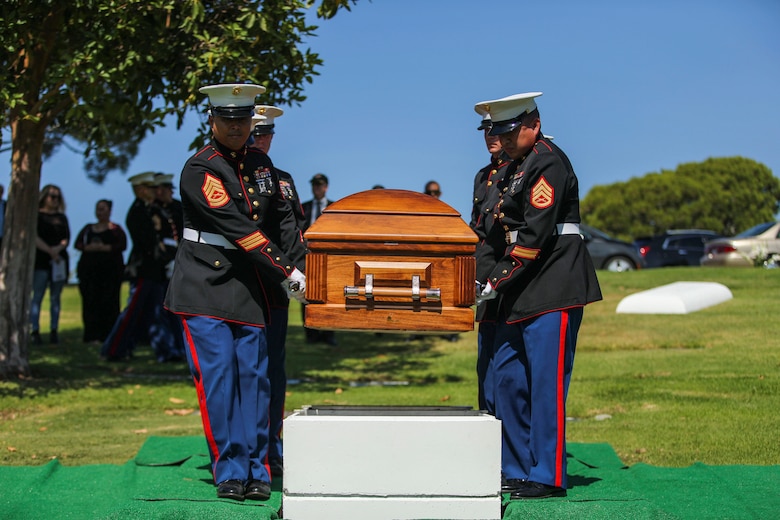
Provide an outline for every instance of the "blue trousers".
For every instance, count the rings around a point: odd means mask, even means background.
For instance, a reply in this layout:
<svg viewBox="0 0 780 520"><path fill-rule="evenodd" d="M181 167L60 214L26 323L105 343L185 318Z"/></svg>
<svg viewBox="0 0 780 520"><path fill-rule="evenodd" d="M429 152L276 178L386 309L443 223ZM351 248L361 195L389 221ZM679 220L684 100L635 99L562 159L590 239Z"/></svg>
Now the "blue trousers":
<svg viewBox="0 0 780 520"><path fill-rule="evenodd" d="M268 347L268 375L270 386L269 460L276 460L280 461L283 459L282 432L287 379L285 367L286 359L286 342L289 307L270 307L270 319L265 329Z"/></svg>
<svg viewBox="0 0 780 520"><path fill-rule="evenodd" d="M181 319L187 358L197 393L206 440L210 455L215 484L232 479L243 481L255 479L270 482L270 470L268 466L269 408L268 353L264 329L201 316L186 316Z"/></svg>
<svg viewBox="0 0 780 520"><path fill-rule="evenodd" d="M517 323L498 323L493 364L496 417L502 421L502 473L506 479L523 479L563 488L567 487L565 430L566 418L565 404L573 366L577 336L583 313L582 307L543 314Z"/></svg>
<svg viewBox="0 0 780 520"><path fill-rule="evenodd" d="M63 289L66 284L65 280L57 282L51 281L51 275L49 270L34 270L33 277L33 294L30 313L30 321L33 331L39 331L39 326L41 307L47 285L50 291L50 330L57 330L58 326L61 307L61 294Z"/></svg>
<svg viewBox="0 0 780 520"><path fill-rule="evenodd" d="M172 358L183 356L183 346L174 334L179 328L174 328L169 312L162 306L167 283L140 278L131 283L127 306L117 319L109 335L104 342L101 348L101 355L108 358L120 359L130 355L140 339L148 338L158 361L165 361Z"/></svg>

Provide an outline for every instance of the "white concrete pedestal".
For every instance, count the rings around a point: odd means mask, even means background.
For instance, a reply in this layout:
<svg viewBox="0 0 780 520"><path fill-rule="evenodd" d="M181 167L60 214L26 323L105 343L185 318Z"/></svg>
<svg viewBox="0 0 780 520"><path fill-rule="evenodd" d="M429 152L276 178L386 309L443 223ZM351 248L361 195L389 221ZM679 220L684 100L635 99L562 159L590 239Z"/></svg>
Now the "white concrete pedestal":
<svg viewBox="0 0 780 520"><path fill-rule="evenodd" d="M356 519L386 520L438 519L459 520L498 520L501 516L500 474L501 468L501 424L493 417L476 410L454 408L376 407L312 407L294 413L284 421L285 456L284 463L283 516L290 520L341 520Z"/></svg>

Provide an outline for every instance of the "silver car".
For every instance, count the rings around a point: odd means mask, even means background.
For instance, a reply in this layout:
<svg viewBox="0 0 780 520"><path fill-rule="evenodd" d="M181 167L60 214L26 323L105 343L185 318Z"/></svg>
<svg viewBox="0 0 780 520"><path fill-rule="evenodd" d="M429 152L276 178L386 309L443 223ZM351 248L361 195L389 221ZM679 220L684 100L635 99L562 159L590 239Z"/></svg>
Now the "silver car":
<svg viewBox="0 0 780 520"><path fill-rule="evenodd" d="M769 258L773 255L780 255L780 222L766 222L753 227L732 237L722 238L710 241L705 244L704 255L701 259L701 266L731 266L750 267L762 264L761 260Z"/></svg>

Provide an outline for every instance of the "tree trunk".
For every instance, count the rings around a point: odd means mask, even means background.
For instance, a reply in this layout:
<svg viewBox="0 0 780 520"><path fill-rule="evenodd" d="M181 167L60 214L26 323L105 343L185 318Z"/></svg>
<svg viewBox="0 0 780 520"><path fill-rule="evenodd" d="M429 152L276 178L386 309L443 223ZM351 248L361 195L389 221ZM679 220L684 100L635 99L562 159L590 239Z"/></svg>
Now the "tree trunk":
<svg viewBox="0 0 780 520"><path fill-rule="evenodd" d="M45 128L45 124L27 119L19 119L12 122L12 174L7 203L4 238L0 252L0 380L21 375L29 375L30 371L28 359L29 317L37 228L38 199Z"/></svg>

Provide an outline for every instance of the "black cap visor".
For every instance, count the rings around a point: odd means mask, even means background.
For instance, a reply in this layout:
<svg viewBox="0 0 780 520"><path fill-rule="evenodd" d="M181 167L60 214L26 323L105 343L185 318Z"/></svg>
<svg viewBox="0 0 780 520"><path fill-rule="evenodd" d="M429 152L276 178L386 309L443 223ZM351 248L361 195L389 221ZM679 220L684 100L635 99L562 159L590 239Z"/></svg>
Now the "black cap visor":
<svg viewBox="0 0 780 520"><path fill-rule="evenodd" d="M210 108L212 115L225 118L239 118L252 117L254 113L254 106L237 107L219 107L213 106Z"/></svg>
<svg viewBox="0 0 780 520"><path fill-rule="evenodd" d="M504 134L510 132L520 125L525 114L522 114L510 120L495 122L493 122L492 127L489 132L489 135L494 136Z"/></svg>
<svg viewBox="0 0 780 520"><path fill-rule="evenodd" d="M275 133L274 128L274 123L269 125L256 125L253 132L257 136L263 135L274 134Z"/></svg>

